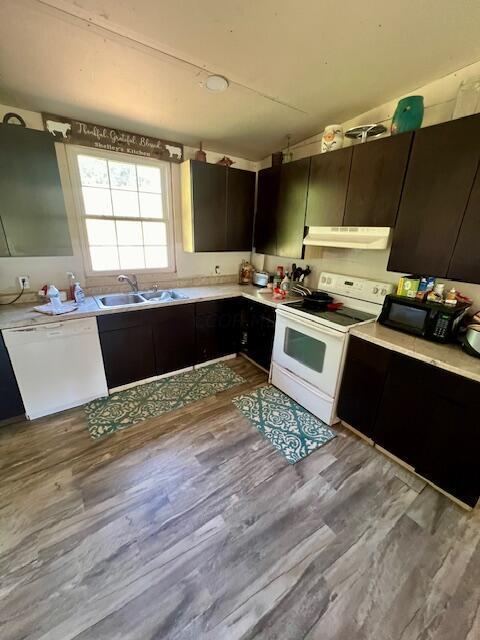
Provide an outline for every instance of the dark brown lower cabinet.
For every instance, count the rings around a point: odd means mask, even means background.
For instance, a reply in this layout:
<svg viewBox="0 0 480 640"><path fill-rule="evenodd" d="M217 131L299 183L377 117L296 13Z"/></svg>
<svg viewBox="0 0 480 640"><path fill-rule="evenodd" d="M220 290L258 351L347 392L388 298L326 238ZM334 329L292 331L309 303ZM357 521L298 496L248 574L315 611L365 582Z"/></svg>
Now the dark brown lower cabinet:
<svg viewBox="0 0 480 640"><path fill-rule="evenodd" d="M359 345L360 339L350 338L337 413L341 419L370 437L378 445L408 464L420 475L469 506L474 506L480 496L480 430L477 425L480 412L480 384L415 359L391 351L365 341L363 346ZM365 382L371 376L372 383Z"/></svg>
<svg viewBox="0 0 480 640"><path fill-rule="evenodd" d="M422 417L422 435L415 470L435 484L471 506L475 505L480 493L480 436L479 427L480 404L479 383L420 362L414 362L416 376L423 388L425 398L433 400L421 403L423 408L417 408Z"/></svg>
<svg viewBox="0 0 480 640"><path fill-rule="evenodd" d="M347 362L345 366L337 410L338 415L347 423L368 437L372 439L377 411L391 358L392 352L353 336L349 338Z"/></svg>
<svg viewBox="0 0 480 640"><path fill-rule="evenodd" d="M421 363L396 353L390 352L392 356L383 388L380 390L381 398L376 415L373 436L375 443L379 445L414 468L418 467L420 446L425 433L423 405L431 402L423 396L423 385L421 380L417 379L418 367Z"/></svg>
<svg viewBox="0 0 480 640"><path fill-rule="evenodd" d="M199 364L213 359L239 352L240 330L241 297L228 299L202 302L196 304L195 333L196 337L195 362Z"/></svg>
<svg viewBox="0 0 480 640"><path fill-rule="evenodd" d="M248 300L244 300L242 314L242 336L241 351L264 369L269 370L271 362L273 347L275 328L275 308Z"/></svg>
<svg viewBox="0 0 480 640"><path fill-rule="evenodd" d="M151 377L156 375L155 360L153 348L152 328L149 324L126 327L100 333L100 339L108 387L112 388Z"/></svg>
<svg viewBox="0 0 480 640"><path fill-rule="evenodd" d="M121 313L98 317L97 321L108 387L112 388L184 368L193 364L194 358L194 304L187 304L169 307Z"/></svg>
<svg viewBox="0 0 480 640"><path fill-rule="evenodd" d="M4 343L2 335L0 333L0 422L6 421L15 418L24 416L25 410L7 350Z"/></svg>
<svg viewBox="0 0 480 640"><path fill-rule="evenodd" d="M156 368L157 375L185 368L194 364L195 341L195 304L185 304L151 311L152 317L152 327Z"/></svg>

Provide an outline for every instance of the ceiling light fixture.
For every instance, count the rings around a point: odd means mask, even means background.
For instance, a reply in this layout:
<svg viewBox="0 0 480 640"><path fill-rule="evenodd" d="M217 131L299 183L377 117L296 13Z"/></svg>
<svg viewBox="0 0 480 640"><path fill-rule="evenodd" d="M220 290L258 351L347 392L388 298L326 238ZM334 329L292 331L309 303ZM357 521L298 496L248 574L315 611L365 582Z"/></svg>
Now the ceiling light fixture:
<svg viewBox="0 0 480 640"><path fill-rule="evenodd" d="M214 92L222 92L226 90L229 86L228 80L224 77L220 75L209 75L205 83L205 86L209 91Z"/></svg>

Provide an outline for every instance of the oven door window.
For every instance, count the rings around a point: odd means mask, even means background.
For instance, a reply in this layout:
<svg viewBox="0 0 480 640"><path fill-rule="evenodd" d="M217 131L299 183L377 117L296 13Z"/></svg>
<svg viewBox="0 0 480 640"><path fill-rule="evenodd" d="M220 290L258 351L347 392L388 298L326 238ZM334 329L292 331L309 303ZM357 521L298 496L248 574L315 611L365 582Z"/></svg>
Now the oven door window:
<svg viewBox="0 0 480 640"><path fill-rule="evenodd" d="M325 362L326 344L317 338L314 338L289 327L285 329L284 348L284 353L309 368L319 373L323 372Z"/></svg>

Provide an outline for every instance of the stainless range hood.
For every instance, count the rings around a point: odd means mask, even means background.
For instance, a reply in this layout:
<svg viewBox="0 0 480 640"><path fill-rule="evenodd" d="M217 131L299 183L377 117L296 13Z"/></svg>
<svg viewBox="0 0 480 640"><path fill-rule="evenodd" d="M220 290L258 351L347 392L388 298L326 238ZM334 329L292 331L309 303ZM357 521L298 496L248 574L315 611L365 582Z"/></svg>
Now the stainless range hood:
<svg viewBox="0 0 480 640"><path fill-rule="evenodd" d="M303 245L359 249L379 250L388 248L391 229L388 227L358 227L339 226L335 227L309 227L307 235L304 239Z"/></svg>

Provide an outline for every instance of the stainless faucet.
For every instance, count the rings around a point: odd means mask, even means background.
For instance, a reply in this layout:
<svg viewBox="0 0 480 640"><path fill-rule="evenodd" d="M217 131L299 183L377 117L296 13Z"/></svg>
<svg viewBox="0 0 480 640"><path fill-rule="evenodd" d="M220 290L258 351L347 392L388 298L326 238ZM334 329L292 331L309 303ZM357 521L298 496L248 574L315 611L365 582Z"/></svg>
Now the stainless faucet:
<svg viewBox="0 0 480 640"><path fill-rule="evenodd" d="M127 282L135 293L139 291L137 276L134 274L130 275L132 276L123 275L119 275L118 277L118 281L121 282Z"/></svg>

